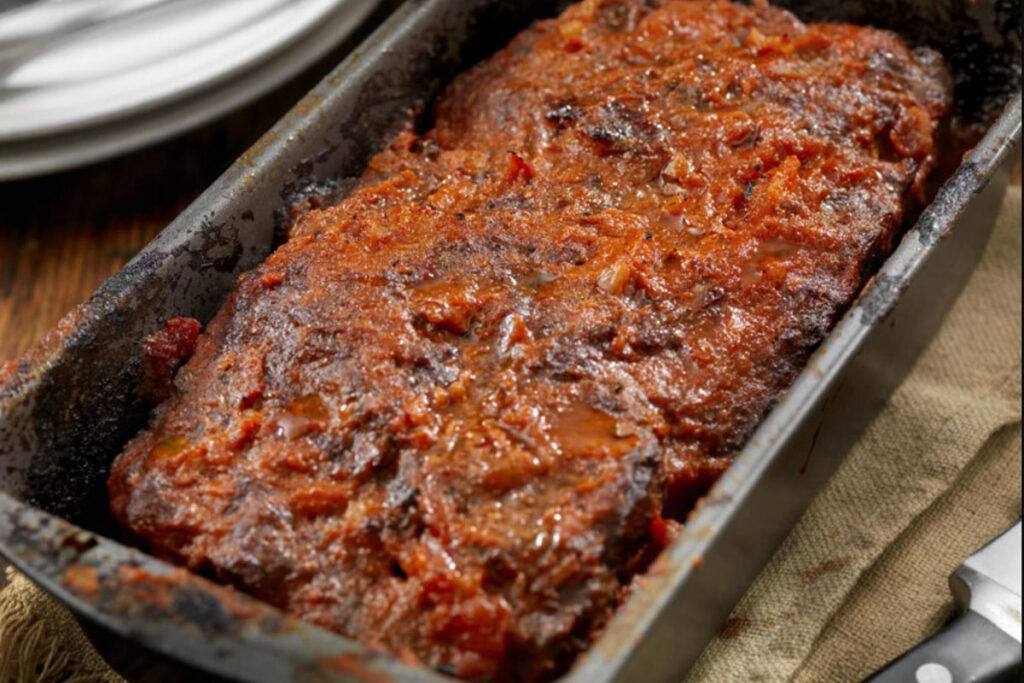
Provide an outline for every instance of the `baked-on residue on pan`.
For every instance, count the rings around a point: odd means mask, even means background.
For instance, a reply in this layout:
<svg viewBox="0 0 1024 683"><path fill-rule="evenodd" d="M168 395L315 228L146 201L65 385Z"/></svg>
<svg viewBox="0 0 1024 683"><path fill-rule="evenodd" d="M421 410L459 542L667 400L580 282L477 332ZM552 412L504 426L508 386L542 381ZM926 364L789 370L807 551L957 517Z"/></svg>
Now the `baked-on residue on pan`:
<svg viewBox="0 0 1024 683"><path fill-rule="evenodd" d="M933 164L933 134L949 103L948 76L937 53L911 49L892 33L845 25L804 25L779 8L693 1L588 0L524 32L496 55L458 78L436 107L435 127L424 135L404 133L372 160L357 187L339 204L303 215L286 244L240 281L142 434L117 458L109 484L113 510L125 527L152 550L365 643L468 679L533 680L562 672L607 620L635 577L669 539L677 522L728 464L887 251Z"/></svg>

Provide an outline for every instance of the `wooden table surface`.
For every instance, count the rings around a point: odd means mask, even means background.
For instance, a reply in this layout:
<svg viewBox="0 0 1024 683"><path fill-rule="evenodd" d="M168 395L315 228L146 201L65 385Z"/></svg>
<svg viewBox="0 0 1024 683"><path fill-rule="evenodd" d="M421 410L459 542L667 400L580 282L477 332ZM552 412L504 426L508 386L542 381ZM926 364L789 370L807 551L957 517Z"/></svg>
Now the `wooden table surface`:
<svg viewBox="0 0 1024 683"><path fill-rule="evenodd" d="M176 140L112 161L55 176L0 184L0 362L18 356L56 324L60 317L90 296L102 282L116 272L224 170L286 110L288 99L276 94L236 114Z"/></svg>

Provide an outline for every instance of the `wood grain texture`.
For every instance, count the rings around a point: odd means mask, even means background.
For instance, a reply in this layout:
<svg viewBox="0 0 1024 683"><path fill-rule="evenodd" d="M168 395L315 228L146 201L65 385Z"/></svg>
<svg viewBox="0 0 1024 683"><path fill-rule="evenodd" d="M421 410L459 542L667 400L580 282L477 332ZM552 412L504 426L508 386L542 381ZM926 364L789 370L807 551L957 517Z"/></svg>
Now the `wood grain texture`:
<svg viewBox="0 0 1024 683"><path fill-rule="evenodd" d="M36 210L29 212L7 210L0 232L0 359L8 359L19 355L56 323L60 316L86 298L105 279L114 273L157 232L170 216L170 211L156 209L134 213L122 206L112 216L96 219L76 213L81 203L76 201L89 186L87 182L47 183L23 184L16 189L0 188L0 202L6 207L16 206L23 198L32 203ZM50 198L66 194L71 202L51 202ZM175 196L188 197L188 191L178 190Z"/></svg>
<svg viewBox="0 0 1024 683"><path fill-rule="evenodd" d="M90 296L102 282L122 267L287 109L288 103L296 101L278 93L244 110L176 140L118 159L59 175L0 185L0 290L0 361L16 357L53 327L62 315Z"/></svg>

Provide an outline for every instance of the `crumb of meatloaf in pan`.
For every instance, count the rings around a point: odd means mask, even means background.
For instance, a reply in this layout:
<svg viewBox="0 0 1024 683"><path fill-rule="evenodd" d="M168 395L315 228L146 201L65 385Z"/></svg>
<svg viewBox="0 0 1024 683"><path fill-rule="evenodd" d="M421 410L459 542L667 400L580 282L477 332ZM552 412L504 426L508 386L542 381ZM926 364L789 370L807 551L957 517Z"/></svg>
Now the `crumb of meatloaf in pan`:
<svg viewBox="0 0 1024 683"><path fill-rule="evenodd" d="M155 552L361 642L470 680L537 680L563 672L609 618L630 583L724 469L891 246L933 163L933 134L950 101L948 76L940 56L883 31L847 25L805 25L786 12L760 3L586 1L522 33L496 55L459 77L436 105L435 128L422 135L403 133L373 159L356 188L336 205L302 216L286 244L244 276L208 328L145 432L132 441L114 464L109 486L113 511L130 534Z"/></svg>

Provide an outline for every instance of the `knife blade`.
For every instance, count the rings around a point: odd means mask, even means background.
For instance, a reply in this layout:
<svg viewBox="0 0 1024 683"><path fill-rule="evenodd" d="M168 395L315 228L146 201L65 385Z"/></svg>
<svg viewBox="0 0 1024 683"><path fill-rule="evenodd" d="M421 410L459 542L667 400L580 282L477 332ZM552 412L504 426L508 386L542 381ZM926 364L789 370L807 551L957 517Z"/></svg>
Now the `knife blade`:
<svg viewBox="0 0 1024 683"><path fill-rule="evenodd" d="M1021 680L1021 555L1022 549L1021 526L1019 522L968 558L950 577L950 587L962 613L939 633L889 664L867 680L875 683L997 683Z"/></svg>

